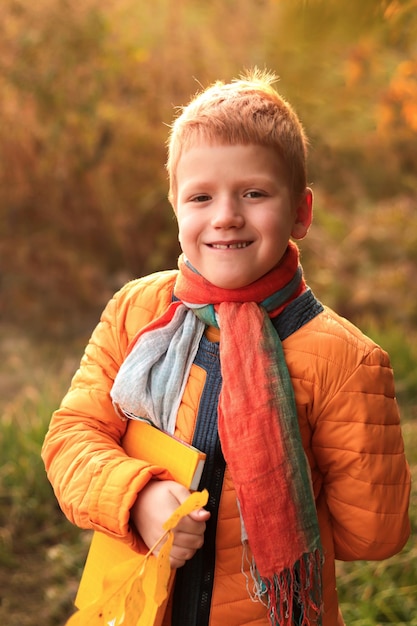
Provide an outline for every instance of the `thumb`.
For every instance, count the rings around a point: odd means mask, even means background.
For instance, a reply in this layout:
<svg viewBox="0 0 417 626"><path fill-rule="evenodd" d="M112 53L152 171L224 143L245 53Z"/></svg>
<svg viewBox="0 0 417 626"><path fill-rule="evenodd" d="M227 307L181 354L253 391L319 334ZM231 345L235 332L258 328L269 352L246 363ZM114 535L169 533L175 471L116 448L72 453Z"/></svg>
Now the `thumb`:
<svg viewBox="0 0 417 626"><path fill-rule="evenodd" d="M177 500L178 504L182 504L191 494L189 490L179 483L173 481L170 485L170 490L171 496ZM210 512L203 508L197 510L190 513L189 516L192 519L197 522L206 521L210 518Z"/></svg>
<svg viewBox="0 0 417 626"><path fill-rule="evenodd" d="M169 485L169 490L170 494L178 503L178 505L182 504L192 494L189 490L181 484L177 482L172 481Z"/></svg>

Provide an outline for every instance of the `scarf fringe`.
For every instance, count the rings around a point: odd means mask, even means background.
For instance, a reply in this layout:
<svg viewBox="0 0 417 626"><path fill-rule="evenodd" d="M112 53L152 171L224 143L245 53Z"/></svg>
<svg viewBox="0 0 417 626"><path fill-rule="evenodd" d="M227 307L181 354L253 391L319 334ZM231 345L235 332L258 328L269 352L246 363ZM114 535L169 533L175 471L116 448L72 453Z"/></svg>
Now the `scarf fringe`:
<svg viewBox="0 0 417 626"><path fill-rule="evenodd" d="M270 579L260 576L253 558L248 560L247 555L248 546L245 541L243 559L249 562L249 570L253 585L250 589L249 577L245 574L247 582L247 589L252 601L262 603L268 610L268 615L271 626L318 626L322 624L321 616L322 612L321 595L322 582L321 575L323 560L321 550L317 549L311 553L303 554L291 569L287 568Z"/></svg>

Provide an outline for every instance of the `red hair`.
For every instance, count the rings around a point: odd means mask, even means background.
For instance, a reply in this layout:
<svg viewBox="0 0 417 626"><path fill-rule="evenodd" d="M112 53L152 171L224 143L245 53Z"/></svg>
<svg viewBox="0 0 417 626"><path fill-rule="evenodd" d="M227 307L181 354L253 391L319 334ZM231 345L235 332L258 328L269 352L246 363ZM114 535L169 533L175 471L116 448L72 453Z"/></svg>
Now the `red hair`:
<svg viewBox="0 0 417 626"><path fill-rule="evenodd" d="M172 125L168 143L168 159L166 165L170 182L169 199L173 205L176 200L176 169L182 153L198 142L232 144L256 144L274 148L286 167L288 173L290 188L295 197L304 192L306 185L306 167L307 139L299 118L289 103L280 96L273 86L277 79L275 74L255 69L227 84L217 81L205 90L199 93L184 107L180 108L180 113Z"/></svg>

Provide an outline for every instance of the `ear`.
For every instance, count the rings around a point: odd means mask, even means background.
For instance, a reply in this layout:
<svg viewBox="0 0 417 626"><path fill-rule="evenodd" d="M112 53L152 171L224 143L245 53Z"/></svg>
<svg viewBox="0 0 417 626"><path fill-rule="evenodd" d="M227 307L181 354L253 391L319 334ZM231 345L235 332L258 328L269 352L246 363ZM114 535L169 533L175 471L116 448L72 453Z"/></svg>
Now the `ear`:
<svg viewBox="0 0 417 626"><path fill-rule="evenodd" d="M295 218L293 227L291 233L292 237L297 240L303 239L307 234L312 222L313 216L313 194L311 189L307 187L299 199L295 209Z"/></svg>

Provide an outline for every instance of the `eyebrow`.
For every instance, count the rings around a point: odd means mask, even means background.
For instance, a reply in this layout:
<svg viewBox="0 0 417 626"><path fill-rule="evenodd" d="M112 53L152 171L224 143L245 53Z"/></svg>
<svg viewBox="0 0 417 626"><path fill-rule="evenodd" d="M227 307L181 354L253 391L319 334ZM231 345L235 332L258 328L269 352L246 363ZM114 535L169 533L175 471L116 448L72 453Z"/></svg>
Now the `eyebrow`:
<svg viewBox="0 0 417 626"><path fill-rule="evenodd" d="M258 186L267 185L278 180L278 177L271 177L260 174L258 175L254 174L250 174L246 177L243 177L234 182L234 185L239 186L257 187ZM208 179L203 178L199 179L195 178L186 181L182 186L183 189L187 190L195 188L197 189L208 188L217 185L218 180L211 181Z"/></svg>

